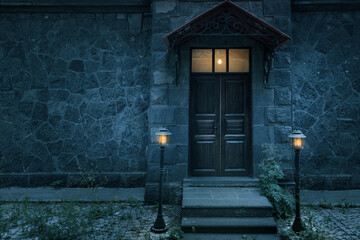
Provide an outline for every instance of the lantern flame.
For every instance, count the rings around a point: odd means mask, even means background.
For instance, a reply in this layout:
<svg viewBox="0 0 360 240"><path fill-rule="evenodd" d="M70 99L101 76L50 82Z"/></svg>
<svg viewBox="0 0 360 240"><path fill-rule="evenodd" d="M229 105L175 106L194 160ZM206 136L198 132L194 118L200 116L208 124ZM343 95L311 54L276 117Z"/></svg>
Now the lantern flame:
<svg viewBox="0 0 360 240"><path fill-rule="evenodd" d="M167 135L159 135L159 139L158 140L161 145L166 145L167 143Z"/></svg>
<svg viewBox="0 0 360 240"><path fill-rule="evenodd" d="M296 149L301 149L303 146L303 139L301 138L294 138L293 141L293 147Z"/></svg>

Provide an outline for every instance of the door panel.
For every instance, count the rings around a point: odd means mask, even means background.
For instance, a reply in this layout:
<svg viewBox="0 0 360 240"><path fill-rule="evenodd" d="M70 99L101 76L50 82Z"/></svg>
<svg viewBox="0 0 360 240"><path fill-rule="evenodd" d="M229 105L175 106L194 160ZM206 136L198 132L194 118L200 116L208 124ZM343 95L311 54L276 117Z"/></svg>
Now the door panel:
<svg viewBox="0 0 360 240"><path fill-rule="evenodd" d="M249 107L248 96L248 92L244 90L247 89L248 79L247 75L243 76L229 77L221 76L221 116L222 120L221 139L221 144L222 148L221 155L221 176L241 176L249 174L249 159L247 147L247 140L246 123L249 118L248 105Z"/></svg>
<svg viewBox="0 0 360 240"><path fill-rule="evenodd" d="M208 76L192 76L191 81L190 122L190 174L193 176L243 176L249 174L249 170L250 152L249 148L251 143L249 130L250 124L249 100L250 98L248 91L249 87L248 75L230 76L218 76L210 75Z"/></svg>
<svg viewBox="0 0 360 240"><path fill-rule="evenodd" d="M218 129L220 110L220 104L218 100L220 95L219 88L219 79L212 76L202 76L191 80L191 124L190 128L191 144L191 159L195 159L190 164L192 176L218 176L220 173L220 164L219 166L220 158L220 142Z"/></svg>

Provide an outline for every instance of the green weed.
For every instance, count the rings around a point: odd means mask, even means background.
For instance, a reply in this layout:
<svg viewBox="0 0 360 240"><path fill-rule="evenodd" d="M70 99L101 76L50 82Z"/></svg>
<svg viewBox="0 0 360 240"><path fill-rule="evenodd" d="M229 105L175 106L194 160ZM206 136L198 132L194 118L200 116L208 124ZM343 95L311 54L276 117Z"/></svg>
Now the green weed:
<svg viewBox="0 0 360 240"><path fill-rule="evenodd" d="M262 192L269 200L273 206L274 210L273 214L276 219L285 219L291 217L294 213L295 201L293 195L287 190L279 186L278 181L284 178L284 174L277 160L279 152L275 145L263 145L265 157L259 165L263 173L260 176L260 185Z"/></svg>

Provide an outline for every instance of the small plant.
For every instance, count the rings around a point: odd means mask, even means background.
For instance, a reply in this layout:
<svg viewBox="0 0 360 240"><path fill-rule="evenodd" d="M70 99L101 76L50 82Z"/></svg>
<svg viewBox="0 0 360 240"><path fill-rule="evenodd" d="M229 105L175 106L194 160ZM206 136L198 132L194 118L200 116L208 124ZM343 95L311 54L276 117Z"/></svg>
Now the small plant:
<svg viewBox="0 0 360 240"><path fill-rule="evenodd" d="M178 224L172 224L169 231L169 235L168 239L171 240L181 240L183 236L184 232L182 230L180 225Z"/></svg>
<svg viewBox="0 0 360 240"><path fill-rule="evenodd" d="M285 219L291 217L294 213L295 201L293 195L287 190L279 186L278 181L284 178L284 174L277 160L278 149L273 145L263 145L265 156L264 160L260 163L260 167L263 173L260 176L260 185L262 192L269 200L273 206L274 210L273 214L276 219Z"/></svg>
<svg viewBox="0 0 360 240"><path fill-rule="evenodd" d="M145 240L151 240L151 238L149 233L145 233L145 234L144 238L145 236Z"/></svg>
<svg viewBox="0 0 360 240"><path fill-rule="evenodd" d="M126 202L128 204L132 206L138 207L143 205L144 204L143 201L141 201L136 198L132 196L129 196Z"/></svg>
<svg viewBox="0 0 360 240"><path fill-rule="evenodd" d="M333 209L334 207L332 204L323 199L320 199L319 203L319 207L326 209Z"/></svg>

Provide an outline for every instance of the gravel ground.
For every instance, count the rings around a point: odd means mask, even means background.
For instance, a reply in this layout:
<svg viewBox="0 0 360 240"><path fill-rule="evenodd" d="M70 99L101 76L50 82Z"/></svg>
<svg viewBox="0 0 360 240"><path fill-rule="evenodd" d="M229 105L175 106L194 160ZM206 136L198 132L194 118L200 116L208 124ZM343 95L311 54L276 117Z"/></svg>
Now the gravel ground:
<svg viewBox="0 0 360 240"><path fill-rule="evenodd" d="M303 222L307 227L312 229L313 236L318 236L314 239L333 240L360 240L360 221L358 221L360 218L360 208L352 207L335 207L331 205L327 205L326 207L313 206L309 207L302 207L302 215ZM305 239L303 240L312 239L307 235L305 238L304 236L300 237L294 234L291 229L292 224L294 220L292 219L287 221L278 221L278 228L281 236L287 236L282 239Z"/></svg>
<svg viewBox="0 0 360 240"><path fill-rule="evenodd" d="M360 208L353 208L335 207L327 208L313 207L308 210L313 216L313 221L318 229L323 231L327 234L334 239L349 240L360 240ZM306 215L309 216L309 214Z"/></svg>
<svg viewBox="0 0 360 240"><path fill-rule="evenodd" d="M148 240L173 239L180 239L180 237L176 238L179 234L180 214L180 206L168 205L164 205L163 212L165 221L170 230L166 233L162 234L155 234L149 231L157 216L157 205L143 205L140 203L119 203L87 204L71 203L49 204L13 203L13 204L1 204L0 235L1 239L95 239Z"/></svg>
<svg viewBox="0 0 360 240"><path fill-rule="evenodd" d="M156 219L157 211L157 205L145 205L141 202L135 201L127 202L97 203L40 203L36 204L23 202L19 203L4 203L0 205L0 239L61 239L100 239L143 240L150 240L181 239L180 229L179 227L181 216L181 206L177 205L164 205L164 218L169 228L169 232L162 234L153 234L150 229ZM355 240L360 240L360 208L350 207L335 207L331 206L321 207L311 206L313 207L303 207L302 215L305 222L310 223L314 231L318 231L324 233L324 239ZM289 231L292 221L284 222L279 221L279 231Z"/></svg>

